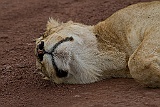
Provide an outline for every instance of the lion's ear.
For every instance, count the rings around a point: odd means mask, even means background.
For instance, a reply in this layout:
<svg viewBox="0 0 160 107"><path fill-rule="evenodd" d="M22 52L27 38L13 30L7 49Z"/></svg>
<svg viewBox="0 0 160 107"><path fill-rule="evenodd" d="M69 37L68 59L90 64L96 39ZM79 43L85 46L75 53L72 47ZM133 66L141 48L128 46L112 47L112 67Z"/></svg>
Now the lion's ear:
<svg viewBox="0 0 160 107"><path fill-rule="evenodd" d="M58 26L59 26L63 23L57 22L59 21L52 19L54 18L49 18L49 19L46 26L46 30L43 36L43 38L44 38L55 32Z"/></svg>
<svg viewBox="0 0 160 107"><path fill-rule="evenodd" d="M56 20L55 21L52 17L50 18L49 19L46 26L47 27L47 31L48 30L55 28L61 24L61 23Z"/></svg>

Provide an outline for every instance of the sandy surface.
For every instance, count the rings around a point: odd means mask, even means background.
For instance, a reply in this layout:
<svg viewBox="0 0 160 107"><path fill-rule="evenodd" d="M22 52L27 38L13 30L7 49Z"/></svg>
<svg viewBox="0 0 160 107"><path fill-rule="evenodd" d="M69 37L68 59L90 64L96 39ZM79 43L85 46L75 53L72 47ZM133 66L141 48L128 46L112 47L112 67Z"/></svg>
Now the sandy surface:
<svg viewBox="0 0 160 107"><path fill-rule="evenodd" d="M42 80L40 75L36 72L35 63L34 49L35 45L35 40L44 30L47 21L50 16L61 21L65 22L71 20L78 22L92 25L107 18L113 13L118 10L132 4L142 1L153 1L151 0L0 0L0 107L104 107L102 106L111 107L123 107L127 106L132 107L160 107L160 89L153 89L145 88L140 85L132 79L110 79L104 80L100 82L95 83L86 85L57 85L53 84L48 81Z"/></svg>

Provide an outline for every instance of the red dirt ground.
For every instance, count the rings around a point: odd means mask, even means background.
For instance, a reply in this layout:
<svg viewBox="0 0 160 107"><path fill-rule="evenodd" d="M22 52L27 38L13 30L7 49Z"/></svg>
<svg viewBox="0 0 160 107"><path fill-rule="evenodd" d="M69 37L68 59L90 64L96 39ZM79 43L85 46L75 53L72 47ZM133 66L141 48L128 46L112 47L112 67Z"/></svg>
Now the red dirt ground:
<svg viewBox="0 0 160 107"><path fill-rule="evenodd" d="M39 34L43 32L47 21L50 16L61 21L65 22L71 20L78 22L92 25L107 18L116 11L129 5L142 1L153 1L151 0L22 0L0 0L0 107L104 107L102 106L111 107L123 107L127 106L132 107L156 107L160 106L160 89L153 89L145 88L140 85L132 79L109 79L101 81L96 83L84 85L56 85L42 79L40 75L36 72L34 51L35 43L35 38L39 37Z"/></svg>

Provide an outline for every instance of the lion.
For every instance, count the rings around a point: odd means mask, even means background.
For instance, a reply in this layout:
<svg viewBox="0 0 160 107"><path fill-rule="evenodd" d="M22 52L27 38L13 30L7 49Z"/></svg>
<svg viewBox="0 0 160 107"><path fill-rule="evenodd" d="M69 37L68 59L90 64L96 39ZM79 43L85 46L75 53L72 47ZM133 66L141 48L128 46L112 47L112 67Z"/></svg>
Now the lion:
<svg viewBox="0 0 160 107"><path fill-rule="evenodd" d="M86 25L69 21L65 23L60 22L50 18L46 26L46 30L42 36L36 40L36 45L35 52L37 59L36 64L37 68L41 69L41 73L45 76L45 79L48 79L57 84L63 83L70 84L86 84L95 82L99 81L103 79L112 78L134 78L138 82L143 85L147 87L160 87L160 1L155 1L153 2L145 2L131 5L127 7L116 12L105 20L95 25Z"/></svg>

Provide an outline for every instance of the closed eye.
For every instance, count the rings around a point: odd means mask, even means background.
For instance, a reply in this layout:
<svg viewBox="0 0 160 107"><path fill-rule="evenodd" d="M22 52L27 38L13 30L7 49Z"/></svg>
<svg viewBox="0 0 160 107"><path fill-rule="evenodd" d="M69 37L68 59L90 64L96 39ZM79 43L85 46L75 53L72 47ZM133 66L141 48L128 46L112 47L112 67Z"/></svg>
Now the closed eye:
<svg viewBox="0 0 160 107"><path fill-rule="evenodd" d="M57 77L62 78L63 77L67 77L68 73L68 71L66 71L58 69L56 73Z"/></svg>

